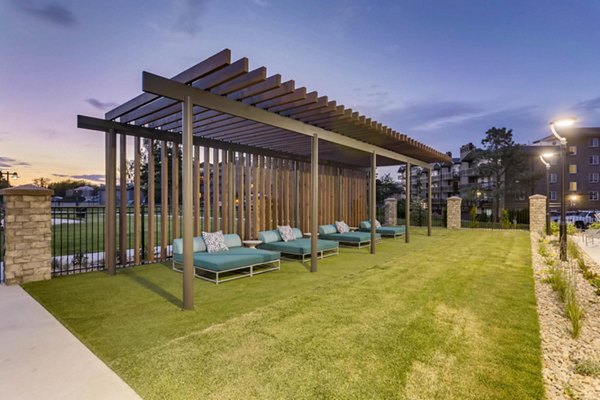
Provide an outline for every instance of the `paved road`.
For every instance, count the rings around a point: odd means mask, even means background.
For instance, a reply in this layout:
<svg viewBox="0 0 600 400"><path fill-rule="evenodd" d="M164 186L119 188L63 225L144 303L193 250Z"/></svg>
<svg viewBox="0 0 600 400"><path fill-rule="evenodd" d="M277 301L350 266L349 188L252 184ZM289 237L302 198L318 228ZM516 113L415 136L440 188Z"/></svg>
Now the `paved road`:
<svg viewBox="0 0 600 400"><path fill-rule="evenodd" d="M141 399L138 395L98 358L38 303L19 286L0 286L0 398L14 400L53 400L84 399L88 400L103 399Z"/></svg>

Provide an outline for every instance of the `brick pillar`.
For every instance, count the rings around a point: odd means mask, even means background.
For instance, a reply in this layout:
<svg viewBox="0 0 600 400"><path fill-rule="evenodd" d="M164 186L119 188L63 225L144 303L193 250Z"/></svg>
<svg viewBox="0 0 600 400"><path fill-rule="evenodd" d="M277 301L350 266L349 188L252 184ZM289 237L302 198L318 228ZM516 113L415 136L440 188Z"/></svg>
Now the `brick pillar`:
<svg viewBox="0 0 600 400"><path fill-rule="evenodd" d="M547 198L543 195L536 194L536 195L529 196L529 218L530 232L540 233L541 235L545 235L546 223L546 202Z"/></svg>
<svg viewBox="0 0 600 400"><path fill-rule="evenodd" d="M455 196L447 198L447 229L457 229L461 228L461 208L462 198Z"/></svg>
<svg viewBox="0 0 600 400"><path fill-rule="evenodd" d="M4 195L5 211L5 277L7 285L50 279L51 275L51 218L50 203L53 190L42 188L32 185L24 185L0 190L0 195Z"/></svg>
<svg viewBox="0 0 600 400"><path fill-rule="evenodd" d="M393 198L389 198L384 200L384 209L385 213L384 220L384 225L393 226L397 226L397 199Z"/></svg>

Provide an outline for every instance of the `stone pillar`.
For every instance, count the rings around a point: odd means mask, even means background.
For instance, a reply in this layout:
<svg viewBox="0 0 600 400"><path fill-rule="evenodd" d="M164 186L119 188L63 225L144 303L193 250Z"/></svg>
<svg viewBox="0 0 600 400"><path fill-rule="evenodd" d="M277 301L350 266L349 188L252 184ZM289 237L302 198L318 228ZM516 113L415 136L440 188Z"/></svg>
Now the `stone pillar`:
<svg viewBox="0 0 600 400"><path fill-rule="evenodd" d="M447 229L457 229L461 228L461 208L462 198L455 196L447 198Z"/></svg>
<svg viewBox="0 0 600 400"><path fill-rule="evenodd" d="M529 218L530 232L540 233L544 237L546 226L546 202L547 198L543 195L536 194L536 195L529 196Z"/></svg>
<svg viewBox="0 0 600 400"><path fill-rule="evenodd" d="M384 225L393 226L397 226L397 199L393 198L388 198L384 200Z"/></svg>
<svg viewBox="0 0 600 400"><path fill-rule="evenodd" d="M5 277L7 285L50 279L51 275L51 215L50 204L53 190L42 188L32 185L24 185L0 190L0 195L4 195L5 211Z"/></svg>

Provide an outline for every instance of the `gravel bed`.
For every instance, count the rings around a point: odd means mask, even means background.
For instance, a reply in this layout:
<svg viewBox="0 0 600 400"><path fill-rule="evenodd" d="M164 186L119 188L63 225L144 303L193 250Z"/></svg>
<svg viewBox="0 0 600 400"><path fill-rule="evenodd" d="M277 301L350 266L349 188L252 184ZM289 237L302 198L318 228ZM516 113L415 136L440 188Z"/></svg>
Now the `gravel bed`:
<svg viewBox="0 0 600 400"><path fill-rule="evenodd" d="M535 282L535 287L542 345L543 369L543 376L546 389L546 395L548 399L583 399L596 400L600 399L600 377L583 376L575 372L576 364L583 360L594 360L600 363L600 298L595 292L594 288L585 280L577 267L576 280L578 298L585 311L580 338L574 339L571 335L571 323L564 313L562 304L550 284L543 281L546 276L548 268L543 258L538 251L538 235L532 233L531 237L532 255L532 260ZM584 253L586 263L591 269L600 274L600 267ZM558 259L558 247L547 243L548 250Z"/></svg>

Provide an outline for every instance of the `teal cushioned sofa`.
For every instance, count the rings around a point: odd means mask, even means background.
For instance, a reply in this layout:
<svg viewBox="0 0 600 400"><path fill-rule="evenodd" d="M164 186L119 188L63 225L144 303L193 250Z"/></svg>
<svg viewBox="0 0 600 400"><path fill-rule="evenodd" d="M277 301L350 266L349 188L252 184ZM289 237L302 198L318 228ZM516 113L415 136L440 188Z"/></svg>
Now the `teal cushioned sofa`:
<svg viewBox="0 0 600 400"><path fill-rule="evenodd" d="M346 245L355 245L359 248L364 247L362 246L370 245L371 237L370 233L362 232L354 232L338 233L335 225L331 224L332 225L323 225L319 226L319 238L327 240L334 240ZM381 237L381 234L376 234L376 242L380 241Z"/></svg>
<svg viewBox="0 0 600 400"><path fill-rule="evenodd" d="M263 231L259 232L259 238L263 243L257 247L261 249L277 251L288 256L287 258L301 257L302 262L310 261L311 251L311 238L303 238L302 232L297 228L292 228L295 239L287 242L283 241L278 230ZM339 243L334 241L318 239L317 242L317 254L318 258L322 258L339 254Z"/></svg>
<svg viewBox="0 0 600 400"><path fill-rule="evenodd" d="M405 234L405 226L383 226L376 229L376 233L380 234L385 237L385 236L396 238ZM360 232L371 232L371 225L370 221L362 221L360 224Z"/></svg>
<svg viewBox="0 0 600 400"><path fill-rule="evenodd" d="M196 277L213 282L217 284L223 282L248 276L252 276L261 273L280 269L280 253L272 251L242 247L241 238L236 234L224 234L225 242L229 250L220 252L207 253L203 237L193 237L193 260ZM175 239L173 245L173 269L182 273L183 253L183 239Z"/></svg>

